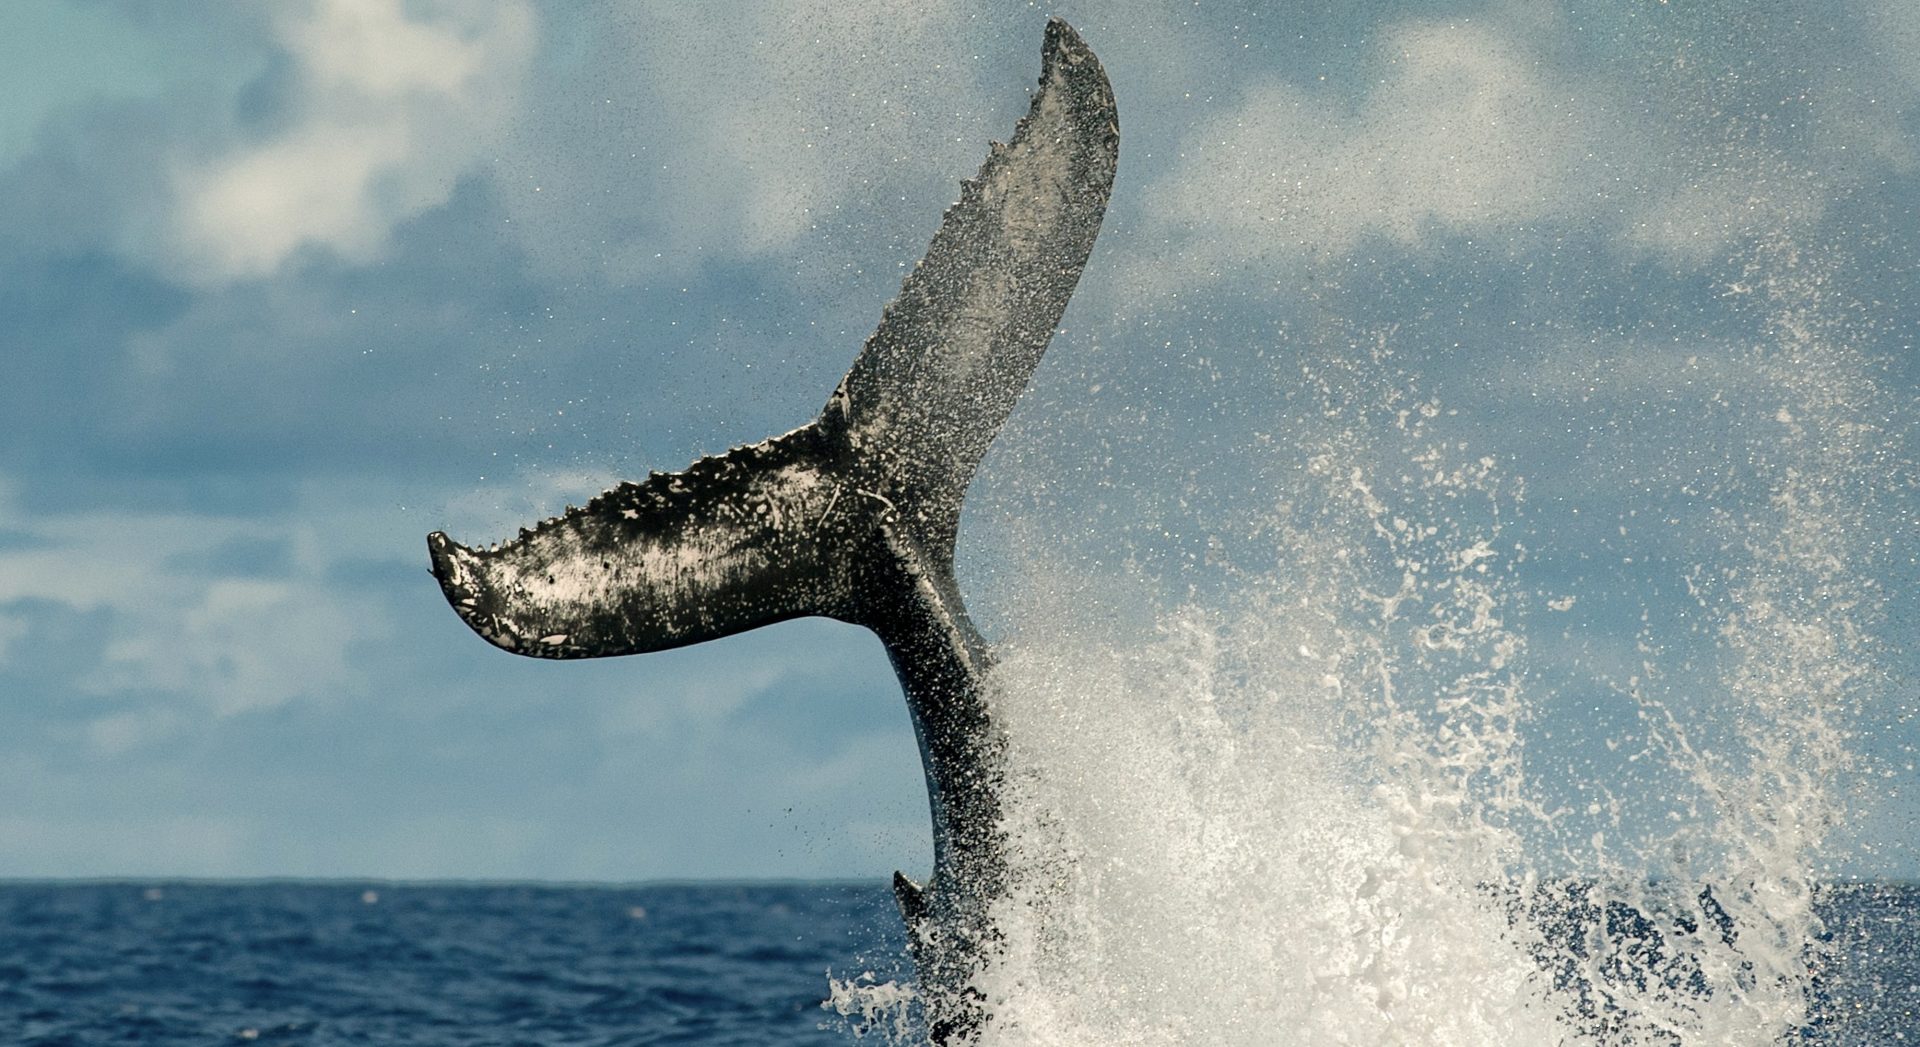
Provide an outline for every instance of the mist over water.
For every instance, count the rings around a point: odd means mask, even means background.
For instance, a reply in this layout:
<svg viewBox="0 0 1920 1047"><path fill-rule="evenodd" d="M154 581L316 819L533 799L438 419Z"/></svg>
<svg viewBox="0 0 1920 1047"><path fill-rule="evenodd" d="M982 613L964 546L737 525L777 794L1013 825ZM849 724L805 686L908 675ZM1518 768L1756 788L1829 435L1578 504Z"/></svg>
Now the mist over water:
<svg viewBox="0 0 1920 1047"><path fill-rule="evenodd" d="M1178 586L1144 570L1091 574L1037 531L995 566L1009 626L1000 647L998 710L1012 743L1007 818L1020 869L1002 918L1006 948L984 978L996 1043L1634 1044L1745 1045L1788 1041L1824 1024L1837 959L1814 900L1836 871L1873 866L1843 832L1901 760L1862 744L1894 693L1883 583L1908 537L1897 493L1910 472L1889 421L1895 408L1819 261L1777 244L1756 251L1737 276L1754 338L1709 360L1624 351L1622 384L1666 366L1667 393L1632 401L1615 437L1621 459L1586 463L1593 485L1631 490L1594 543L1593 499L1537 496L1523 472L1530 432L1491 430L1435 394L1419 353L1389 330L1349 330L1264 354L1303 407L1264 507L1196 513L1217 533L1164 536L1210 550ZM883 1015L905 1003L838 981L835 1003ZM1688 442L1664 451L1651 441L1679 431Z"/></svg>

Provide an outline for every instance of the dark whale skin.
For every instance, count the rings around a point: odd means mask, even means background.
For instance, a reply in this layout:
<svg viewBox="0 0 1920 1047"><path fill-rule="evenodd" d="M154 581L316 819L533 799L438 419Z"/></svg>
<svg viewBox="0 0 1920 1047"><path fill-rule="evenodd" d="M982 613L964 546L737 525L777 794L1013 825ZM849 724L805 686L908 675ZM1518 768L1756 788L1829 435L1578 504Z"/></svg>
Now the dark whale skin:
<svg viewBox="0 0 1920 1047"><path fill-rule="evenodd" d="M1098 59L1071 27L1056 18L1047 25L1039 90L1008 144L994 143L979 173L970 180L818 418L793 432L612 489L495 547L465 548L438 531L428 537L433 572L453 608L481 637L510 653L561 660L666 650L801 616L826 616L867 627L881 638L905 694L923 757L933 826L934 869L925 886L894 876L931 1033L937 1044L972 1042L987 1021L974 980L1000 940L988 912L1008 886L1000 801L1005 742L990 709L991 652L969 620L953 576L954 546L965 489L1049 344L1090 255L1107 206L1118 157L1118 121L1112 89Z"/></svg>

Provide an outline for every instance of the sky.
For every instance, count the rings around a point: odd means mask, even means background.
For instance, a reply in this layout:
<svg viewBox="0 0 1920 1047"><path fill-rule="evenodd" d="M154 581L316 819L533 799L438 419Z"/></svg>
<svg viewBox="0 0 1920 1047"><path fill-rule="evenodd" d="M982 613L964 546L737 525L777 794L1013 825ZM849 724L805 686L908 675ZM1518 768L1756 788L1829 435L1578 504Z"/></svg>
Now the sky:
<svg viewBox="0 0 1920 1047"><path fill-rule="evenodd" d="M927 818L912 730L878 641L853 627L812 619L658 656L560 664L510 658L466 631L426 574L425 533L489 542L618 482L792 428L816 413L967 176L1024 111L1047 15L1071 20L1106 64L1122 111L1122 161L1105 230L1045 364L975 485L961 539L961 583L990 637L1031 636L1020 610L1038 585L1107 591L1203 603L1286 557L1271 523L1316 493L1305 445L1390 427L1412 411L1525 486L1523 586L1543 609L1529 636L1547 739L1614 730L1594 695L1640 687L1639 661L1682 691L1779 607L1779 632L1836 644L1817 666L1740 663L1848 701L1846 871L1920 876L1913 774L1916 394L1914 260L1920 252L1920 9L1905 0L1699 4L1304 0L1298 3L594 2L13 0L0 12L0 712L0 877L343 876L627 881L679 877L870 877L927 863Z"/></svg>

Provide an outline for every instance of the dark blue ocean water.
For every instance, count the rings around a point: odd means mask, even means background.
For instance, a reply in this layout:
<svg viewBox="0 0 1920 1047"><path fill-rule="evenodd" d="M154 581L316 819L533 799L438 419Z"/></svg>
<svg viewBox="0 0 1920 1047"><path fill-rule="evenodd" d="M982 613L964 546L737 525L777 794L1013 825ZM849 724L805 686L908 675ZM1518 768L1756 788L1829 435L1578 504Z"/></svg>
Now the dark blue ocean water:
<svg viewBox="0 0 1920 1047"><path fill-rule="evenodd" d="M0 1044L365 1044L386 1045L845 1044L851 1039L822 1008L829 967L839 976L894 974L905 944L885 885L662 885L629 887L300 884L102 884L0 885Z"/></svg>
<svg viewBox="0 0 1920 1047"><path fill-rule="evenodd" d="M844 979L871 970L883 979L903 975L901 933L885 885L454 886L402 884L114 884L0 884L0 1042L20 1044L371 1044L388 1045L845 1044L853 1037L822 1007L829 969ZM1820 979L1822 1024L1809 1033L1811 1042L1854 1046L1920 1042L1920 887L1883 886L1829 891L1822 905L1840 961Z"/></svg>

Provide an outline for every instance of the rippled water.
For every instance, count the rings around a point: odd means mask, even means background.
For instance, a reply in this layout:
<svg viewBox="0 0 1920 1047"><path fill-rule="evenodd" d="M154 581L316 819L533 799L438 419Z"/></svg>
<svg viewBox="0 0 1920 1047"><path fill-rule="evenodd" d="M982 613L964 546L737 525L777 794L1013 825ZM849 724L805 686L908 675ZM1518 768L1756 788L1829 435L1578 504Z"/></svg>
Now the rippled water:
<svg viewBox="0 0 1920 1047"><path fill-rule="evenodd" d="M885 885L684 885L623 888L382 884L63 884L0 886L0 1022L8 1042L27 1044L769 1044L844 1044L861 1038L851 1021L822 1008L829 976L881 984L902 974L897 922ZM1808 1042L1855 1045L1909 1043L1920 1034L1920 888L1853 887L1827 891L1821 907L1837 959L1820 977ZM866 1039L901 1040L889 1026L868 1030ZM1273 1030L1271 1042L1296 1042Z"/></svg>
<svg viewBox="0 0 1920 1047"><path fill-rule="evenodd" d="M635 888L320 884L4 885L0 895L0 1041L25 1044L201 1044L234 1043L429 1045L524 1044L808 1044L848 1042L842 1020L822 1010L828 970L854 977L869 969L888 978L903 946L884 885L645 886Z"/></svg>

